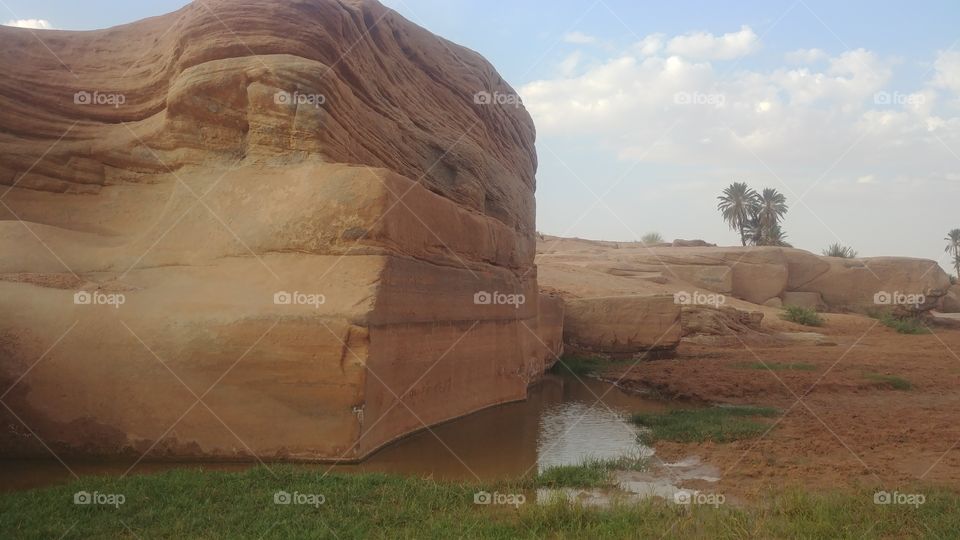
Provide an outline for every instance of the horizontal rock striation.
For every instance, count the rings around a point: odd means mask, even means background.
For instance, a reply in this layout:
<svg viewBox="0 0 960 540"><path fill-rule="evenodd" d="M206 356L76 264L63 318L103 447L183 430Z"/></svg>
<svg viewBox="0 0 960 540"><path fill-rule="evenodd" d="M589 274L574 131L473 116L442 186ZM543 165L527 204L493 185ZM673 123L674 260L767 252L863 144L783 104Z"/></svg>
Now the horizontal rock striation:
<svg viewBox="0 0 960 540"><path fill-rule="evenodd" d="M160 458L356 460L404 434L487 407L526 397L526 387L560 352L561 304L538 296L534 232L535 151L533 122L522 107L475 102L476 92L513 92L480 55L426 32L373 0L219 0L193 3L174 13L92 33L0 28L0 240L0 326L0 380L5 391L0 451L5 455L71 454Z"/></svg>

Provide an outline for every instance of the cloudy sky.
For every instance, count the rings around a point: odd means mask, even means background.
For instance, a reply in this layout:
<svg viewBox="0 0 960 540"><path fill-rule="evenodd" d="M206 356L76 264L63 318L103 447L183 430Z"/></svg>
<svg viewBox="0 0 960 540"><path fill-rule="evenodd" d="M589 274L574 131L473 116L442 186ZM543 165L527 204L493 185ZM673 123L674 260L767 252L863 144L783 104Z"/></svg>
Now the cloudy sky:
<svg viewBox="0 0 960 540"><path fill-rule="evenodd" d="M668 238L701 238L721 244L737 244L737 235L725 227L716 210L716 195L733 180L745 181L755 188L774 187L786 194L791 209L783 226L795 246L817 252L835 241L850 245L866 256L905 255L939 259L947 267L943 237L960 222L960 5L955 0L910 2L834 1L651 2L634 0L528 1L511 3L465 0L386 0L388 4L410 20L485 55L514 87L535 119L538 131L538 227L544 233L629 241L654 230ZM174 10L187 2L174 0L56 2L41 0L0 0L0 21L20 22L37 28L88 29L104 27Z"/></svg>

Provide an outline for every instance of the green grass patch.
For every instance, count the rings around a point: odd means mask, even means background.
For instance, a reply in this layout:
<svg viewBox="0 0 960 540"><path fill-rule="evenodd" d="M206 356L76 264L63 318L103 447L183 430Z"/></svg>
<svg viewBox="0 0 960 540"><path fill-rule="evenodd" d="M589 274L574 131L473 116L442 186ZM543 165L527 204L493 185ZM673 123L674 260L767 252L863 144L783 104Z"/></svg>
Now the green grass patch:
<svg viewBox="0 0 960 540"><path fill-rule="evenodd" d="M534 481L537 487L558 488L566 487L577 488L584 488L610 486L614 483L612 473L617 470L625 470L642 471L646 469L648 464L647 459L637 455L608 459L587 458L578 465L565 465L549 467L538 473Z"/></svg>
<svg viewBox="0 0 960 540"><path fill-rule="evenodd" d="M783 371L812 371L816 370L816 366L808 363L781 363L769 362L765 363L757 361L759 362L744 362L736 364L735 367L742 369L762 370Z"/></svg>
<svg viewBox="0 0 960 540"><path fill-rule="evenodd" d="M606 508L585 507L557 499L543 506L535 503L535 494L525 482L451 483L378 474L324 475L315 469L272 466L274 474L261 467L238 473L183 470L128 478L86 477L68 484L39 490L0 494L0 533L5 538L203 538L207 539L372 538L477 538L481 539L536 538L879 538L960 538L960 495L955 490L899 488L899 492L922 493L926 502L917 506L874 504L874 490L816 493L783 489L767 493L756 503L746 505L680 506L658 498ZM122 493L126 499L120 507L73 504L74 492ZM275 493L281 490L294 494L324 494L323 505L274 504ZM524 495L523 504L475 504L481 491L498 497Z"/></svg>
<svg viewBox="0 0 960 540"><path fill-rule="evenodd" d="M821 315L814 309L795 306L786 306L784 312L781 316L782 319L799 324L807 326L818 327L822 326L826 322Z"/></svg>
<svg viewBox="0 0 960 540"><path fill-rule="evenodd" d="M912 384L907 380L897 376L869 373L864 376L869 379L886 384L897 390L902 390L904 391L912 389Z"/></svg>
<svg viewBox="0 0 960 540"><path fill-rule="evenodd" d="M612 470L604 464L599 462L591 462L578 465L564 465L548 467L539 473L534 481L538 487L556 488L569 487L580 487L585 488L607 486L612 484Z"/></svg>
<svg viewBox="0 0 960 540"><path fill-rule="evenodd" d="M895 330L899 333L903 334L914 335L928 334L932 332L921 320L915 317L899 317L887 312L875 314L874 318L878 319L884 325Z"/></svg>
<svg viewBox="0 0 960 540"><path fill-rule="evenodd" d="M710 408L673 410L663 413L633 415L632 422L649 429L641 434L639 438L645 443L650 444L658 440L664 440L676 442L702 442L706 441L725 442L756 437L764 433L770 426L766 423L757 421L756 417L770 417L780 413L777 409L766 407L744 406L719 406Z"/></svg>

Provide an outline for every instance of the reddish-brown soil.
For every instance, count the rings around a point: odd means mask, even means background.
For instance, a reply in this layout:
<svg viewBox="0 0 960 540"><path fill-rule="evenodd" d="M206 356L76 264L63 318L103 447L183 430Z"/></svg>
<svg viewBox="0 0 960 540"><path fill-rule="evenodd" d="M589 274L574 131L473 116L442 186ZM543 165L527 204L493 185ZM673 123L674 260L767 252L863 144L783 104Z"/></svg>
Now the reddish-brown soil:
<svg viewBox="0 0 960 540"><path fill-rule="evenodd" d="M815 330L831 336L837 346L793 345L777 347L741 342L731 348L683 344L677 358L641 363L622 375L621 385L631 389L652 388L666 395L716 403L776 406L784 413L769 420L772 428L761 438L724 444L657 442L657 453L665 459L675 459L694 454L719 467L723 477L713 489L749 498L762 495L766 490L795 485L810 490L867 487L882 487L889 490L910 486L960 486L960 329L935 328L930 335L901 335L864 316L830 315L826 326ZM757 370L745 366L752 363L781 364L811 364L813 370ZM869 378L869 374L891 375L906 379L913 387L908 390L895 390L889 384Z"/></svg>

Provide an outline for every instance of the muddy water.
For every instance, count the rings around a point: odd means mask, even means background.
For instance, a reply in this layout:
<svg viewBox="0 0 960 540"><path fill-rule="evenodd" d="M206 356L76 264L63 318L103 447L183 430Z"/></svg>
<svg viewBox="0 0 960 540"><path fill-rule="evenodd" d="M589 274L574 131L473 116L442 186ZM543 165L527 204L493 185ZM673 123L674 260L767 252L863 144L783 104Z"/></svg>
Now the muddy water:
<svg viewBox="0 0 960 540"><path fill-rule="evenodd" d="M532 473L547 466L577 463L588 457L604 458L649 453L649 449L637 443L636 428L628 422L630 413L666 410L668 404L627 394L605 382L549 375L531 388L526 401L502 405L414 434L394 443L357 465L307 465L320 471L332 470L342 472L364 471L386 472L453 480L512 478ZM0 461L0 491L19 490L65 482L72 478L67 469L57 461ZM148 474L176 468L203 468L209 470L242 470L252 465L235 463L162 463L140 462L130 474ZM122 475L130 468L130 463L67 463L77 475Z"/></svg>

